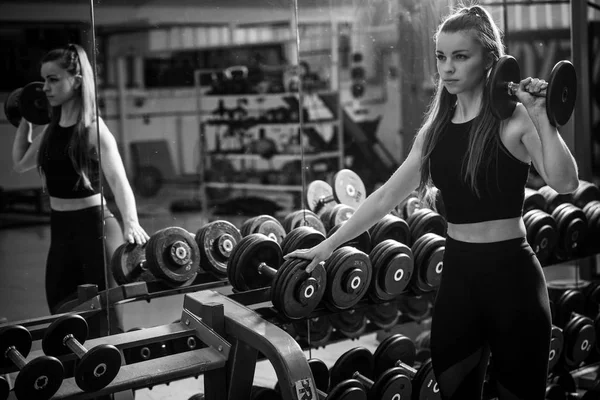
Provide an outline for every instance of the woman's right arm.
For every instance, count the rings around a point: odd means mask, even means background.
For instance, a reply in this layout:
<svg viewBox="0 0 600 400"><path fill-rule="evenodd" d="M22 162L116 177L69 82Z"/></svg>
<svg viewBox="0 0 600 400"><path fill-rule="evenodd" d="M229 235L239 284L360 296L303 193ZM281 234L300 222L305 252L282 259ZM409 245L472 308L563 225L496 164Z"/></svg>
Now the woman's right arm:
<svg viewBox="0 0 600 400"><path fill-rule="evenodd" d="M308 251L304 250L298 250L289 254L284 258L297 257L313 260L307 268L308 273L320 262L328 258L332 252L342 244L356 237L367 230L388 213L413 191L417 188L420 182L420 167L423 141L422 135L418 135L409 154L403 163L385 183L368 197L358 208L349 220L344 223L334 234L318 245Z"/></svg>
<svg viewBox="0 0 600 400"><path fill-rule="evenodd" d="M18 128L17 129L12 151L13 165L14 170L21 173L36 167L37 165L37 156L41 140L45 132L45 126L43 131L32 140L33 129L33 125L29 122L22 118Z"/></svg>

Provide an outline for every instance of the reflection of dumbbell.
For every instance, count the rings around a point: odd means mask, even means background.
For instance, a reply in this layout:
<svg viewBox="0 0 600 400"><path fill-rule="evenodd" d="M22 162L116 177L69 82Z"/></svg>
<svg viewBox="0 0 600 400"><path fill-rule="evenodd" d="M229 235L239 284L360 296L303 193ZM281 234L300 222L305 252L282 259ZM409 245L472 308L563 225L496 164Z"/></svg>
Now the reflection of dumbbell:
<svg viewBox="0 0 600 400"><path fill-rule="evenodd" d="M264 214L266 215L261 215L247 219L242 225L240 229L241 235L244 237L253 234L259 233L264 235L280 244L281 244L286 235L286 231L281 223L274 217Z"/></svg>
<svg viewBox="0 0 600 400"><path fill-rule="evenodd" d="M306 195L309 208L318 215L337 203L346 205L356 209L366 199L366 190L364 184L358 175L349 169L342 169L335 174L333 180L333 188L327 183L321 180L312 181L308 186Z"/></svg>
<svg viewBox="0 0 600 400"><path fill-rule="evenodd" d="M75 380L78 386L85 392L92 392L100 390L110 384L119 372L121 365L121 354L115 346L104 344L97 345L88 351L83 345L88 337L88 324L84 318L76 314L67 314L57 319L48 327L42 340L42 348L45 354L58 357L72 353L76 355L79 360L75 368Z"/></svg>
<svg viewBox="0 0 600 400"><path fill-rule="evenodd" d="M48 356L40 356L27 363L24 361L31 349L32 343L32 338L30 332L25 328L21 326L5 326L0 329L0 368L9 368L15 365L20 371L16 378L14 385L14 391L16 396L19 400L38 399L49 399L59 390L64 378L64 370L63 365L59 360L54 357ZM4 389L8 397L7 389Z"/></svg>
<svg viewBox="0 0 600 400"><path fill-rule="evenodd" d="M43 90L43 82L31 82L24 87L17 89L10 93L4 104L4 110L7 120L16 127L18 127L22 118L35 125L47 125L50 121L50 112L51 108L47 100L47 98Z"/></svg>
<svg viewBox="0 0 600 400"><path fill-rule="evenodd" d="M240 231L230 222L223 220L216 220L205 225L199 229L195 236L195 241L198 246L200 254L200 267L205 270L220 278L225 278L227 275L227 266L233 249L242 238Z"/></svg>
<svg viewBox="0 0 600 400"><path fill-rule="evenodd" d="M290 319L306 318L312 312L320 302L323 297L327 283L327 276L324 267L320 264L310 273L305 272L309 262L303 259L293 258L282 263L282 250L277 242L260 233L254 233L244 237L232 251L227 270L230 284L238 291L246 291L260 288L271 287L271 299L274 307L285 316Z"/></svg>

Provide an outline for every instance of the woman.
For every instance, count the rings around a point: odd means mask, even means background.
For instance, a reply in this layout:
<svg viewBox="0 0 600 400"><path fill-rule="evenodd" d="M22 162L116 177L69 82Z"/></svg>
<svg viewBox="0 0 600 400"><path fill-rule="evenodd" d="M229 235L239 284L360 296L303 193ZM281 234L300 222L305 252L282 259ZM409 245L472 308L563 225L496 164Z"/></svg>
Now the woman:
<svg viewBox="0 0 600 400"><path fill-rule="evenodd" d="M46 297L51 313L56 313L62 304L76 295L77 286L81 284L96 284L99 290L106 289L104 263L125 238L132 243L144 244L150 238L139 224L134 196L128 181L115 139L101 118L96 116L95 89L92 69L84 49L78 45L70 44L66 48L52 50L42 58L41 75L45 81L43 89L52 108L51 122L32 141L32 124L22 118L17 130L12 153L15 171L22 172L37 167L43 177L50 198L51 216L51 240L46 269ZM115 195L117 205L122 215L123 231L115 218L106 207L101 210L102 200L100 192L99 162L101 158L103 174ZM103 235L106 235L106 252L104 252ZM108 273L110 281L113 286L112 274Z"/></svg>
<svg viewBox="0 0 600 400"><path fill-rule="evenodd" d="M365 231L417 188L426 204L432 204L430 196L434 184L441 192L448 223L442 280L436 298L432 319L431 346L433 367L443 399L480 399L490 351L493 355L494 374L500 399L543 399L545 394L551 326L549 302L541 266L526 240L526 231L522 217L525 184L531 163L550 187L561 193L570 192L578 187L577 164L558 132L549 122L545 109L545 98L531 95L546 89L547 83L538 79L523 79L516 94L519 102L511 117L501 122L492 115L487 82L491 69L504 53L500 32L487 11L479 6L460 8L441 23L435 36L439 80L434 97L422 126L405 161L383 186L369 196L352 217L333 235L312 249L293 252L287 256L311 259L310 269L327 258L338 246Z"/></svg>

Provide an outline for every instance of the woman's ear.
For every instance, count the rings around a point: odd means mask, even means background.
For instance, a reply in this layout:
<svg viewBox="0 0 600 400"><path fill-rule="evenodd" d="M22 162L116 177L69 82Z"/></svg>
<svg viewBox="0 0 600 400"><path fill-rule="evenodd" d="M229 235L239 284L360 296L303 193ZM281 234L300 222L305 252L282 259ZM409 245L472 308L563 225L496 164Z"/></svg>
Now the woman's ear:
<svg viewBox="0 0 600 400"><path fill-rule="evenodd" d="M488 71L493 67L495 59L492 54L488 52L485 57L485 70Z"/></svg>
<svg viewBox="0 0 600 400"><path fill-rule="evenodd" d="M74 76L74 86L76 89L80 89L81 88L82 80L82 76L78 74Z"/></svg>

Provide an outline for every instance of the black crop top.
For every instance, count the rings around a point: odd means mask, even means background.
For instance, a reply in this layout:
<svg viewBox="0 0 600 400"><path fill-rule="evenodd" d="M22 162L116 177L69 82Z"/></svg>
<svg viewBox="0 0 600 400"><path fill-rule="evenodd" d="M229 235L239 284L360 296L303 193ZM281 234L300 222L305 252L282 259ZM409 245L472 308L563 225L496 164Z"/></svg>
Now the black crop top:
<svg viewBox="0 0 600 400"><path fill-rule="evenodd" d="M500 141L498 151L485 154L483 160L492 157L489 167L483 166L477 176L477 182L480 198L471 189L464 179L466 168L466 160L462 165L468 150L469 129L472 121L462 123L449 123L440 138L430 157L430 172L434 185L440 190L445 208L447 222L455 224L472 223L518 217L522 215L525 184L527 180L530 166L513 156Z"/></svg>
<svg viewBox="0 0 600 400"><path fill-rule="evenodd" d="M43 159L41 167L44 172L45 180L49 195L53 197L70 199L83 198L99 193L99 164L97 160L92 157L90 163L90 172L88 177L94 191L87 188L82 184L77 184L80 177L76 171L70 158L68 152L70 140L75 131L75 125L68 127L61 127L57 123L49 133L52 136L49 138L47 151Z"/></svg>

